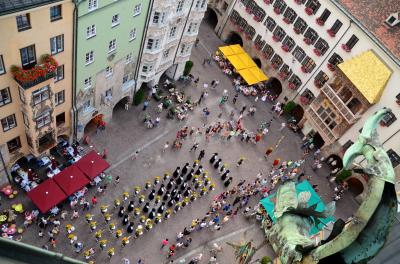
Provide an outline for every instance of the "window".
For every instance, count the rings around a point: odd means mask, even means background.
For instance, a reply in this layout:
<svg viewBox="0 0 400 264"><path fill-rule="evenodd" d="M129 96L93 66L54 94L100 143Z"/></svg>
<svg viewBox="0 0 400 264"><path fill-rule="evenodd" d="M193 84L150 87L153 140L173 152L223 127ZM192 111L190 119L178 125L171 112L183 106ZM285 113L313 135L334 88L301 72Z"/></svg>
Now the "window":
<svg viewBox="0 0 400 264"><path fill-rule="evenodd" d="M191 48L191 45L187 44L182 44L181 46L180 53L181 55L185 55L189 53Z"/></svg>
<svg viewBox="0 0 400 264"><path fill-rule="evenodd" d="M162 12L163 13L159 12L154 12L153 19L152 23L157 25L159 24L163 24L164 22L166 13Z"/></svg>
<svg viewBox="0 0 400 264"><path fill-rule="evenodd" d="M116 14L112 16L112 25L110 26L114 27L120 24L120 18L119 14Z"/></svg>
<svg viewBox="0 0 400 264"><path fill-rule="evenodd" d="M57 106L63 103L64 103L65 99L65 92L64 90L56 93L55 94L55 105Z"/></svg>
<svg viewBox="0 0 400 264"><path fill-rule="evenodd" d="M50 7L50 19L51 21L55 21L61 19L62 19L61 5L57 5L57 6Z"/></svg>
<svg viewBox="0 0 400 264"><path fill-rule="evenodd" d="M359 39L354 35L353 34L349 40L348 40L346 44L347 48L351 50L355 45L358 41Z"/></svg>
<svg viewBox="0 0 400 264"><path fill-rule="evenodd" d="M11 103L12 99L11 101L11 96L9 87L5 88L0 90L0 106L3 106L8 104Z"/></svg>
<svg viewBox="0 0 400 264"><path fill-rule="evenodd" d="M63 79L64 79L64 65L59 65L61 66L58 66L55 72L54 81L57 82Z"/></svg>
<svg viewBox="0 0 400 264"><path fill-rule="evenodd" d="M175 37L176 36L176 32L177 28L178 27L174 26L170 29L169 35L169 39L170 37L171 39Z"/></svg>
<svg viewBox="0 0 400 264"><path fill-rule="evenodd" d="M84 80L84 85L85 89L90 88L92 85L92 77L89 77Z"/></svg>
<svg viewBox="0 0 400 264"><path fill-rule="evenodd" d="M3 55L0 55L0 75L4 74L6 72L3 59Z"/></svg>
<svg viewBox="0 0 400 264"><path fill-rule="evenodd" d="M21 148L20 136L19 138L19 136L7 142L7 146L10 154L11 153L12 153L20 148Z"/></svg>
<svg viewBox="0 0 400 264"><path fill-rule="evenodd" d="M307 24L304 19L303 19L300 17L299 16L294 24L294 30L297 34L301 34L304 33L304 32L307 28Z"/></svg>
<svg viewBox="0 0 400 264"><path fill-rule="evenodd" d="M287 36L284 40L282 44L288 48L287 52L288 50L288 52L292 51L293 47L294 49L295 43L295 42L291 37Z"/></svg>
<svg viewBox="0 0 400 264"><path fill-rule="evenodd" d="M130 31L129 36L129 41L133 41L136 37L136 28L134 28Z"/></svg>
<svg viewBox="0 0 400 264"><path fill-rule="evenodd" d="M51 118L50 111L46 111L38 116L35 121L36 122L36 126L37 128L41 128L51 123Z"/></svg>
<svg viewBox="0 0 400 264"><path fill-rule="evenodd" d="M16 114L13 114L1 119L2 129L3 127L3 132L5 132L17 126L15 115Z"/></svg>
<svg viewBox="0 0 400 264"><path fill-rule="evenodd" d="M170 49L165 50L163 52L163 56L162 54L163 59L167 59L169 57Z"/></svg>
<svg viewBox="0 0 400 264"><path fill-rule="evenodd" d="M328 44L324 39L320 38L319 38L314 47L320 52L320 55L324 55L327 51L329 49L329 45Z"/></svg>
<svg viewBox="0 0 400 264"><path fill-rule="evenodd" d="M32 93L33 98L33 102L35 106L36 105L48 99L49 99L49 86L45 86L37 90Z"/></svg>
<svg viewBox="0 0 400 264"><path fill-rule="evenodd" d="M383 118L380 122L381 125L387 127L388 127L394 123L397 119L395 115L394 116L393 112L388 112Z"/></svg>
<svg viewBox="0 0 400 264"><path fill-rule="evenodd" d="M271 32L273 32L274 29L276 25L276 23L273 18L272 18L268 16L264 24L265 24L266 28Z"/></svg>
<svg viewBox="0 0 400 264"><path fill-rule="evenodd" d="M316 13L320 7L321 5L318 0L309 0L306 5L306 8L310 8L312 10L312 14L316 14Z"/></svg>
<svg viewBox="0 0 400 264"><path fill-rule="evenodd" d="M25 103L24 89L21 87L18 88L19 95L21 102Z"/></svg>
<svg viewBox="0 0 400 264"><path fill-rule="evenodd" d="M127 81L128 83L129 77L129 75L127 74L123 76L122 82L124 85Z"/></svg>
<svg viewBox="0 0 400 264"><path fill-rule="evenodd" d="M289 81L289 85L291 84L293 90L297 90L302 84L302 83L301 79L296 75L294 74L290 77Z"/></svg>
<svg viewBox="0 0 400 264"><path fill-rule="evenodd" d="M336 126L337 124L335 120L336 119L336 115L332 109L328 107L329 108L326 108L322 107L321 105L317 111L317 112L319 116L323 121L327 127L331 130L333 130Z"/></svg>
<svg viewBox="0 0 400 264"><path fill-rule="evenodd" d="M306 55L304 51L301 47L297 46L294 50L293 53L292 53L295 58L298 62L301 62L304 58Z"/></svg>
<svg viewBox="0 0 400 264"><path fill-rule="evenodd" d="M148 39L148 41L146 47L147 50L157 50L160 46L160 40L158 39Z"/></svg>
<svg viewBox="0 0 400 264"><path fill-rule="evenodd" d="M280 41L284 38L286 34L284 30L279 26L278 25L273 33L273 36L276 37L277 40Z"/></svg>
<svg viewBox="0 0 400 264"><path fill-rule="evenodd" d="M19 32L22 31L26 30L31 28L30 19L30 15L29 13L17 16L16 17L17 27Z"/></svg>
<svg viewBox="0 0 400 264"><path fill-rule="evenodd" d="M107 66L106 69L106 77L108 77L112 76L113 72L113 68L111 66Z"/></svg>
<svg viewBox="0 0 400 264"><path fill-rule="evenodd" d="M128 64L131 62L132 62L132 52L126 55L125 63Z"/></svg>
<svg viewBox="0 0 400 264"><path fill-rule="evenodd" d="M266 44L263 49L263 57L268 60L271 58L274 53L274 49L268 44Z"/></svg>
<svg viewBox="0 0 400 264"><path fill-rule="evenodd" d="M33 66L36 64L35 45L33 45L20 49L21 58L21 62L22 66L28 68Z"/></svg>
<svg viewBox="0 0 400 264"><path fill-rule="evenodd" d="M63 51L64 49L64 35L60 35L55 37L54 37L50 39L51 53L52 55L57 54Z"/></svg>
<svg viewBox="0 0 400 264"><path fill-rule="evenodd" d="M105 96L106 97L112 97L112 89L111 88L107 90L106 89Z"/></svg>
<svg viewBox="0 0 400 264"><path fill-rule="evenodd" d="M59 125L65 124L65 112L61 113L56 116L56 126L61 126Z"/></svg>
<svg viewBox="0 0 400 264"><path fill-rule="evenodd" d="M302 65L302 69L305 73L309 73L312 72L312 71L316 66L315 62L311 58L307 56L303 61L302 63L303 67Z"/></svg>
<svg viewBox="0 0 400 264"><path fill-rule="evenodd" d="M319 71L319 72L316 76L314 80L315 85L318 87L322 87L329 79L329 78L325 72L321 71Z"/></svg>
<svg viewBox="0 0 400 264"><path fill-rule="evenodd" d="M153 66L151 65L143 65L142 70L143 73L151 72L153 70Z"/></svg>
<svg viewBox="0 0 400 264"><path fill-rule="evenodd" d="M91 52L87 52L85 57L85 61L86 65L88 65L94 62L94 51L89 51Z"/></svg>
<svg viewBox="0 0 400 264"><path fill-rule="evenodd" d="M343 24L342 22L337 19L329 31L333 33L334 34L336 34L340 29Z"/></svg>
<svg viewBox="0 0 400 264"><path fill-rule="evenodd" d="M274 12L278 14L282 14L287 6L287 4L282 0L276 0L274 4L273 3L274 11Z"/></svg>
<svg viewBox="0 0 400 264"><path fill-rule="evenodd" d="M142 7L140 2L139 4L135 5L133 13L133 16L137 16L141 14Z"/></svg>
<svg viewBox="0 0 400 264"><path fill-rule="evenodd" d="M98 1L96 0L89 0L88 3L88 10L89 12L94 10L97 9L98 5Z"/></svg>
<svg viewBox="0 0 400 264"><path fill-rule="evenodd" d="M24 124L28 129L29 127L29 120L27 115L23 112L21 112L22 114Z"/></svg>
<svg viewBox="0 0 400 264"><path fill-rule="evenodd" d="M306 40L307 38L310 41L309 44L314 44L318 38L318 33L313 29L309 27L305 33L304 35Z"/></svg>
<svg viewBox="0 0 400 264"><path fill-rule="evenodd" d="M400 164L400 157L394 150L390 149L387 152L387 153L394 169L396 167Z"/></svg>
<svg viewBox="0 0 400 264"><path fill-rule="evenodd" d="M84 112L87 112L92 109L91 108L90 100L89 100L87 101L84 103L83 102L82 108Z"/></svg>
<svg viewBox="0 0 400 264"><path fill-rule="evenodd" d="M283 16L284 16L284 21L289 24L292 24L295 20L297 16L296 12L291 8L289 8L291 7L287 8Z"/></svg>
<svg viewBox="0 0 400 264"><path fill-rule="evenodd" d="M176 11L177 13L182 12L184 3L184 0L180 0L179 2L178 0L177 7Z"/></svg>
<svg viewBox="0 0 400 264"><path fill-rule="evenodd" d="M328 61L331 65L336 66L344 61L343 60L337 53L334 53L330 58Z"/></svg>
<svg viewBox="0 0 400 264"><path fill-rule="evenodd" d="M32 149L33 147L32 139L26 132L25 136L26 134L27 143Z"/></svg>
<svg viewBox="0 0 400 264"><path fill-rule="evenodd" d="M114 39L109 42L108 53L110 53L116 50L116 39Z"/></svg>
<svg viewBox="0 0 400 264"><path fill-rule="evenodd" d="M206 5L206 0L197 0L195 6L196 9L202 8L201 9L205 7ZM224 4L226 4L225 1Z"/></svg>
<svg viewBox="0 0 400 264"><path fill-rule="evenodd" d="M86 38L88 39L93 37L96 36L96 26L94 25L90 25L92 26L88 26L86 30Z"/></svg>
<svg viewBox="0 0 400 264"><path fill-rule="evenodd" d="M272 58L271 60L272 66L274 69L278 69L282 66L283 62L282 58L277 54L275 54Z"/></svg>
<svg viewBox="0 0 400 264"><path fill-rule="evenodd" d="M319 20L323 21L321 22L326 22L329 17L331 13L328 9L325 9L319 18Z"/></svg>
<svg viewBox="0 0 400 264"><path fill-rule="evenodd" d="M196 22L191 22L188 27L187 33L192 34L193 34L197 33L198 25L198 23Z"/></svg>

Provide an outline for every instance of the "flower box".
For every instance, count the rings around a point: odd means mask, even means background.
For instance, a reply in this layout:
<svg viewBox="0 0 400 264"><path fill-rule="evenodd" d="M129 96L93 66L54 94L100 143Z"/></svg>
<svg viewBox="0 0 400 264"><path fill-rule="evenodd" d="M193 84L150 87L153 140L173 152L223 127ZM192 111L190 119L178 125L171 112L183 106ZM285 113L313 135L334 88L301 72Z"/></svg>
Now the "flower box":
<svg viewBox="0 0 400 264"><path fill-rule="evenodd" d="M282 45L281 47L283 51L288 52L289 51L289 47L286 45Z"/></svg>
<svg viewBox="0 0 400 264"><path fill-rule="evenodd" d="M268 5L271 4L271 0L264 0L264 3Z"/></svg>
<svg viewBox="0 0 400 264"><path fill-rule="evenodd" d="M238 32L243 32L244 30L242 27L238 26L237 29Z"/></svg>
<svg viewBox="0 0 400 264"><path fill-rule="evenodd" d="M248 14L252 14L252 9L248 7L247 6L245 10Z"/></svg>
<svg viewBox="0 0 400 264"><path fill-rule="evenodd" d="M314 54L318 56L318 57L321 56L321 51L320 50L315 48L316 49L313 49Z"/></svg>
<svg viewBox="0 0 400 264"><path fill-rule="evenodd" d="M300 34L301 33L301 29L299 28L294 28L294 32L297 34Z"/></svg>
<svg viewBox="0 0 400 264"><path fill-rule="evenodd" d="M270 57L270 55L266 53L263 52L262 56L266 59L269 59Z"/></svg>
<svg viewBox="0 0 400 264"><path fill-rule="evenodd" d="M276 63L273 63L271 66L273 67L271 68L278 69L279 67L280 66Z"/></svg>
<svg viewBox="0 0 400 264"><path fill-rule="evenodd" d="M282 80L286 79L287 75L287 74L283 72L279 72L278 75L278 77Z"/></svg>
<svg viewBox="0 0 400 264"><path fill-rule="evenodd" d="M335 66L333 64L329 63L328 62L327 66L330 71L335 71Z"/></svg>
<svg viewBox="0 0 400 264"><path fill-rule="evenodd" d="M343 50L347 51L345 52L350 52L351 51L351 47L350 49L346 44L342 44L341 46Z"/></svg>
<svg viewBox="0 0 400 264"><path fill-rule="evenodd" d="M262 18L257 16L254 16L253 19L257 22L261 22L262 20Z"/></svg>
<svg viewBox="0 0 400 264"><path fill-rule="evenodd" d="M305 8L305 11L309 16L313 14L314 13L313 9L309 8L311 7L306 7L308 8Z"/></svg>
<svg viewBox="0 0 400 264"><path fill-rule="evenodd" d="M294 0L295 2L296 3L300 5L302 4L302 1L300 0Z"/></svg>
<svg viewBox="0 0 400 264"><path fill-rule="evenodd" d="M256 50L261 50L262 46L259 44L255 44L254 46Z"/></svg>
<svg viewBox="0 0 400 264"><path fill-rule="evenodd" d="M316 21L317 24L321 26L323 26L325 22L320 18L317 18Z"/></svg>
<svg viewBox="0 0 400 264"><path fill-rule="evenodd" d="M279 42L280 41L279 37L278 37L274 35L273 34L272 38L275 42Z"/></svg>
<svg viewBox="0 0 400 264"><path fill-rule="evenodd" d="M304 38L303 41L308 45L310 45L312 43L311 39L307 38Z"/></svg>
<svg viewBox="0 0 400 264"><path fill-rule="evenodd" d="M300 102L303 104L308 104L309 103L309 99L308 98L304 96L300 96Z"/></svg>
<svg viewBox="0 0 400 264"><path fill-rule="evenodd" d="M294 90L296 89L296 85L292 83L289 83L288 86L289 89Z"/></svg>
<svg viewBox="0 0 400 264"><path fill-rule="evenodd" d="M314 84L317 88L321 88L322 87L322 83L318 80L314 80Z"/></svg>
<svg viewBox="0 0 400 264"><path fill-rule="evenodd" d="M245 38L248 40L251 40L252 38L252 36L248 34L245 34Z"/></svg>
<svg viewBox="0 0 400 264"><path fill-rule="evenodd" d="M40 64L35 65L32 69L25 70L20 67L16 66L15 65L11 66L11 71L15 79L22 87L27 88L31 87L39 83L54 77L54 75L57 69L58 65L57 61L51 56L47 54L41 56L40 61L39 59Z"/></svg>
<svg viewBox="0 0 400 264"><path fill-rule="evenodd" d="M290 24L290 22L289 18L285 17L284 16L283 20L286 24Z"/></svg>
<svg viewBox="0 0 400 264"><path fill-rule="evenodd" d="M308 73L308 71L306 67L304 65L303 67L302 65L301 70L303 73Z"/></svg>
<svg viewBox="0 0 400 264"><path fill-rule="evenodd" d="M274 10L275 13L279 15L280 13L281 15L281 13L280 9L275 7Z"/></svg>
<svg viewBox="0 0 400 264"><path fill-rule="evenodd" d="M335 37L336 35L336 34L332 29L328 29L327 32L328 33L330 37Z"/></svg>

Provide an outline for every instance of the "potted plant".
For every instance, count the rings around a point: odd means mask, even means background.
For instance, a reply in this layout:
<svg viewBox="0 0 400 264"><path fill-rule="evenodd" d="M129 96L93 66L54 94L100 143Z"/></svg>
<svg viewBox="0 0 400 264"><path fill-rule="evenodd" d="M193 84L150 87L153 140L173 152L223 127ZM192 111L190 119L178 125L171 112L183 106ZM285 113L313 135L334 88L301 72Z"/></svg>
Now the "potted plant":
<svg viewBox="0 0 400 264"><path fill-rule="evenodd" d="M282 45L281 47L283 51L288 52L289 50L289 46L287 45Z"/></svg>
<svg viewBox="0 0 400 264"><path fill-rule="evenodd" d="M295 2L296 3L300 5L302 4L302 1L300 0L294 0Z"/></svg>
<svg viewBox="0 0 400 264"><path fill-rule="evenodd" d="M307 68L303 65L301 68L301 71L304 73L308 73L308 72Z"/></svg>
<svg viewBox="0 0 400 264"><path fill-rule="evenodd" d="M272 261L270 257L266 256L264 256L261 260L261 262L259 263L264 264L272 264Z"/></svg>
<svg viewBox="0 0 400 264"><path fill-rule="evenodd" d="M317 24L321 26L323 26L325 22L320 18L317 18L316 21Z"/></svg>
<svg viewBox="0 0 400 264"><path fill-rule="evenodd" d="M290 24L290 19L286 17L284 17L283 20L286 24Z"/></svg>
<svg viewBox="0 0 400 264"><path fill-rule="evenodd" d="M284 80L287 76L288 75L284 72L279 72L278 75L281 80Z"/></svg>
<svg viewBox="0 0 400 264"><path fill-rule="evenodd" d="M136 106L141 104L145 97L145 93L143 88L140 88L136 93L134 96L133 101L134 105L136 105Z"/></svg>
<svg viewBox="0 0 400 264"><path fill-rule="evenodd" d="M306 10L305 11L309 16L313 14L314 10L312 8L308 7L304 9Z"/></svg>
<svg viewBox="0 0 400 264"><path fill-rule="evenodd" d="M351 48L346 45L348 44L342 44L341 46L343 50L347 51L345 52L350 52L351 50Z"/></svg>
<svg viewBox="0 0 400 264"><path fill-rule="evenodd" d="M327 32L330 37L335 37L336 35L336 34L332 29L328 29Z"/></svg>
<svg viewBox="0 0 400 264"><path fill-rule="evenodd" d="M350 177L352 174L353 173L349 170L343 169L337 173L336 176L336 181L338 182L342 182L346 179Z"/></svg>
<svg viewBox="0 0 400 264"><path fill-rule="evenodd" d="M315 54L316 55L319 57L320 55L321 57L321 50L320 50L316 48L314 48L313 51Z"/></svg>
<svg viewBox="0 0 400 264"><path fill-rule="evenodd" d="M274 11L277 15L280 15L281 13L280 9L276 7L275 6Z"/></svg>
<svg viewBox="0 0 400 264"><path fill-rule="evenodd" d="M273 66L271 67L275 69L279 68L279 65L276 63L274 63L270 66Z"/></svg>
<svg viewBox="0 0 400 264"><path fill-rule="evenodd" d="M253 19L257 22L261 22L262 20L262 18L258 16L254 16Z"/></svg>
<svg viewBox="0 0 400 264"><path fill-rule="evenodd" d="M184 76L190 75L189 74L193 66L193 62L189 60L189 61L186 62L185 65L183 73Z"/></svg>
<svg viewBox="0 0 400 264"><path fill-rule="evenodd" d="M243 32L244 30L245 29L240 26L238 26L237 29L238 32Z"/></svg>
<svg viewBox="0 0 400 264"><path fill-rule="evenodd" d="M301 29L300 28L296 28L295 26L294 31L296 34L300 34L301 33Z"/></svg>
<svg viewBox="0 0 400 264"><path fill-rule="evenodd" d="M300 96L300 102L305 105L309 103L309 99L308 98L304 96Z"/></svg>
<svg viewBox="0 0 400 264"><path fill-rule="evenodd" d="M271 0L264 0L264 3L268 5L271 4Z"/></svg>
<svg viewBox="0 0 400 264"><path fill-rule="evenodd" d="M252 38L252 37L248 32L247 34L246 32L245 37L247 40L251 40Z"/></svg>
<svg viewBox="0 0 400 264"><path fill-rule="evenodd" d="M261 47L260 43L258 43L254 45L255 49L257 50L261 50L262 46Z"/></svg>
<svg viewBox="0 0 400 264"><path fill-rule="evenodd" d="M329 63L328 62L327 66L330 71L335 71L335 66L333 64Z"/></svg>
<svg viewBox="0 0 400 264"><path fill-rule="evenodd" d="M252 14L252 9L250 7L246 7L245 11L249 14Z"/></svg>
<svg viewBox="0 0 400 264"><path fill-rule="evenodd" d="M306 43L304 44L310 45L312 42L313 41L309 38L305 38L302 40Z"/></svg>
<svg viewBox="0 0 400 264"><path fill-rule="evenodd" d="M322 86L322 85L321 81L317 80L314 80L314 84L317 88L321 88Z"/></svg>
<svg viewBox="0 0 400 264"><path fill-rule="evenodd" d="M272 38L275 42L279 42L280 40L280 38L278 36L274 35L273 34Z"/></svg>
<svg viewBox="0 0 400 264"><path fill-rule="evenodd" d="M264 52L263 52L262 56L266 59L269 59L270 55Z"/></svg>
<svg viewBox="0 0 400 264"><path fill-rule="evenodd" d="M288 87L288 88L292 90L296 89L296 85L293 83L289 82Z"/></svg>

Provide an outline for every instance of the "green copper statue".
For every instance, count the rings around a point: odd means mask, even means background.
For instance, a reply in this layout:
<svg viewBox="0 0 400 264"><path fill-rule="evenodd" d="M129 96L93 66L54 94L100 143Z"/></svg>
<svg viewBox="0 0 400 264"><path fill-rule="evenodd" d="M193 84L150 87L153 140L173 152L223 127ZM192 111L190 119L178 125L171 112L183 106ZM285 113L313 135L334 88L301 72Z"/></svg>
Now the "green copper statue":
<svg viewBox="0 0 400 264"><path fill-rule="evenodd" d="M289 264L293 263L306 264L322 263L347 264L366 263L376 255L383 246L387 238L397 210L397 200L395 188L395 174L390 159L380 143L376 131L379 121L391 110L384 108L368 118L356 142L346 152L343 158L344 168L349 169L356 157L362 156L367 160L367 166L361 170L369 177L368 186L368 192L365 199L353 216L352 220L345 225L343 220L339 219L335 222L332 232L328 238L319 245L315 245L314 241L309 236L309 232L313 223L319 218L324 218L334 213L334 203L328 204L324 212L315 211L315 208L307 208L308 194L304 192L297 195L294 182L287 182L280 186L276 194L276 206L275 210L276 222L271 228L265 230L266 237L279 257L283 264Z"/></svg>

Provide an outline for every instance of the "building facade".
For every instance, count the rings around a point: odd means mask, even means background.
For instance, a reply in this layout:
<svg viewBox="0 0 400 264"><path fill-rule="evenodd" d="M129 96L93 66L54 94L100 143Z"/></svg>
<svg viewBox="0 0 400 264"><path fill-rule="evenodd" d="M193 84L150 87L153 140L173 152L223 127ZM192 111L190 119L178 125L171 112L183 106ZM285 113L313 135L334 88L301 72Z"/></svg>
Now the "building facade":
<svg viewBox="0 0 400 264"><path fill-rule="evenodd" d="M76 135L78 139L82 138L85 128L94 118L106 120L111 119L113 110L116 104L122 100L128 103L132 101L132 97L135 91L137 66L146 24L146 20L153 1L129 0L122 0L118 1L110 0L99 1L95 0L86 0L84 1L76 1L77 12L76 17L76 49L75 59L76 73L74 88L74 93L76 97L74 109L76 128Z"/></svg>
<svg viewBox="0 0 400 264"><path fill-rule="evenodd" d="M138 88L144 84L149 87L151 87L158 83L159 79L164 73L169 77L176 80L182 75L186 63L189 59L192 48L196 40L200 25L207 7L207 0L154 0L145 41L143 48L143 53L140 64L138 82Z"/></svg>
<svg viewBox="0 0 400 264"><path fill-rule="evenodd" d="M59 136L68 139L71 134L72 74L72 31L73 5L72 1L40 1L33 5L31 3L21 2L11 4L2 7L0 15L0 30L3 40L0 44L0 116L2 128L0 132L0 148L3 168L9 168L19 159L27 155L39 156L55 145ZM7 177L1 177L2 183L7 181Z"/></svg>

